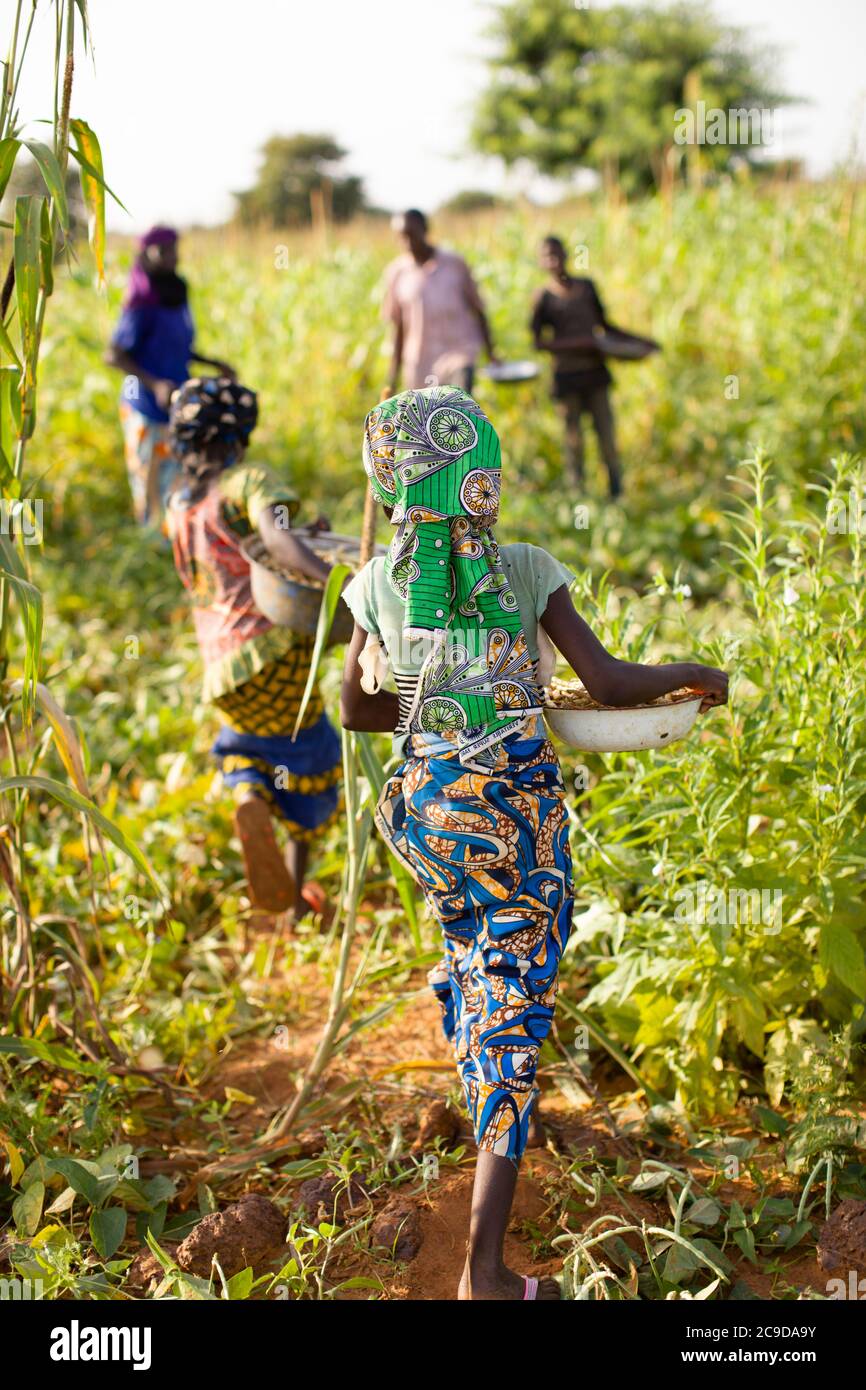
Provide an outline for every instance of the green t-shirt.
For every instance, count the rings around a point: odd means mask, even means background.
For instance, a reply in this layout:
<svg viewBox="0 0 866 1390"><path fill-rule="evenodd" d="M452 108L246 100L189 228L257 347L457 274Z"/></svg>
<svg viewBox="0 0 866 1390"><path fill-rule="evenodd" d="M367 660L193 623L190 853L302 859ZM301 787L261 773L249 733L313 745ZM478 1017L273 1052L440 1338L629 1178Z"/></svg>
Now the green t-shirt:
<svg viewBox="0 0 866 1390"><path fill-rule="evenodd" d="M408 641L403 637L405 604L388 581L385 571L385 557L374 557L341 592L357 624L368 633L379 636L387 652L399 696L399 714L394 746L400 751L407 732L406 720L414 698L419 672L430 647L429 639L419 638ZM503 566L518 605L529 651L534 662L538 659L538 624L553 593L561 587L571 585L574 575L542 547L527 543L503 544L500 549Z"/></svg>

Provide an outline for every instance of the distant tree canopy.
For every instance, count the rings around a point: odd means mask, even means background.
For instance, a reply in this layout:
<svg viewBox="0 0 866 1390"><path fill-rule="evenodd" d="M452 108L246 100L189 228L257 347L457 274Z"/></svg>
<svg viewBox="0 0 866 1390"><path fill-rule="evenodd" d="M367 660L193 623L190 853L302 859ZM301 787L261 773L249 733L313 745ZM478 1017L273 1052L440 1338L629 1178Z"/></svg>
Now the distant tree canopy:
<svg viewBox="0 0 866 1390"><path fill-rule="evenodd" d="M679 3L660 8L650 4L576 7L573 0L509 0L498 10L492 33L496 44L489 83L476 108L471 137L476 148L511 165L524 159L545 175L565 177L584 167L618 177L626 187L641 188L662 181L665 161L678 148L676 112L703 102L706 109L772 109L791 99L773 89L768 74L773 54L757 50L745 32L718 21L706 7ZM700 159L710 168L728 168L734 157L752 161L760 158L760 145L717 143L700 144Z"/></svg>
<svg viewBox="0 0 866 1390"><path fill-rule="evenodd" d="M461 214L482 211L501 206L503 199L499 196L486 190L476 189L466 189L458 192L441 204L437 210L441 213L452 213Z"/></svg>
<svg viewBox="0 0 866 1390"><path fill-rule="evenodd" d="M291 136L273 136L260 148L261 162L255 184L251 189L234 194L239 219L246 224L262 223L273 226L300 225L313 221L317 204L327 217L339 221L346 221L365 206L362 179L339 172L346 153L330 136L322 134L299 134Z"/></svg>

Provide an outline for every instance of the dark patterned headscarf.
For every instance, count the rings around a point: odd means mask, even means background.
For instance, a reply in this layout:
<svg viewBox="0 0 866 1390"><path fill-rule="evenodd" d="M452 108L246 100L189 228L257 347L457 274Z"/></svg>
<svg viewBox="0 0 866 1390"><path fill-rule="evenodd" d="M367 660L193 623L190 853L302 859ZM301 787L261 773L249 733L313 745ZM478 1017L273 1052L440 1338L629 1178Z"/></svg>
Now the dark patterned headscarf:
<svg viewBox="0 0 866 1390"><path fill-rule="evenodd" d="M187 474L198 480L218 469L231 466L247 443L259 416L256 392L224 375L187 380L172 396L170 410L170 427L173 444ZM210 444L219 443L224 446L225 457L217 463L203 458Z"/></svg>

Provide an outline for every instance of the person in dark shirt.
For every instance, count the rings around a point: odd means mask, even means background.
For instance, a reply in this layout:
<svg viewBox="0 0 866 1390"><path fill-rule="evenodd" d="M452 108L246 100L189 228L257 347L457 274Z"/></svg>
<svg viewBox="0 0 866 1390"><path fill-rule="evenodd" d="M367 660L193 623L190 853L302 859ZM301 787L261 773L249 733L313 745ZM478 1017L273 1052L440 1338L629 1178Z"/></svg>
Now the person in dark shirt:
<svg viewBox="0 0 866 1390"><path fill-rule="evenodd" d="M595 333L609 328L601 300L592 279L573 277L568 271L565 247L559 238L548 235L541 244L540 263L549 275L548 283L537 293L533 306L531 328L536 350L550 352L554 359L552 394L559 407L565 426L565 459L579 488L584 487L584 453L582 417L587 411L591 416L608 474L611 498L619 496L622 490L620 461L617 449L609 389L612 379L601 353L595 344Z"/></svg>
<svg viewBox="0 0 866 1390"><path fill-rule="evenodd" d="M186 281L177 273L178 233L170 227L154 226L141 238L129 281L121 317L106 356L107 364L125 373L120 409L129 477L136 520L143 525L159 525L169 493L180 471L168 438L168 408L171 395L189 376L189 365L193 360L215 368L219 374L234 377L234 370L222 361L201 356L194 348L194 326L189 307Z"/></svg>

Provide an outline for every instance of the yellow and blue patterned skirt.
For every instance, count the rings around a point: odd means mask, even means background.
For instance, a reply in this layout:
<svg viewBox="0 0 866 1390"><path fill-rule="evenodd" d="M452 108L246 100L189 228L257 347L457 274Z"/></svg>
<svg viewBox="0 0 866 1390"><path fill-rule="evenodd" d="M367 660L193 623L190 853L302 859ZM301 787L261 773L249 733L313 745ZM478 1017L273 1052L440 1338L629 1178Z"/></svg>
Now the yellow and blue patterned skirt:
<svg viewBox="0 0 866 1390"><path fill-rule="evenodd" d="M314 691L296 738L292 735L311 663L313 638L299 638L287 653L233 690L213 701L226 720L211 751L221 765L224 780L238 799L253 791L265 797L294 840L309 840L334 820L339 812L339 787L341 776L341 742L327 717L319 690Z"/></svg>
<svg viewBox="0 0 866 1390"><path fill-rule="evenodd" d="M559 965L569 935L573 905L572 872L564 789L555 751L537 724L532 733L515 733L498 745L488 769L466 768L452 754L416 756L417 740L410 741L409 756L386 785L377 812L377 824L395 853L414 874L443 930L445 954L428 978L441 1007L444 1030L452 1045L479 1148L518 1160L525 1149L539 1053L553 1020Z"/></svg>

